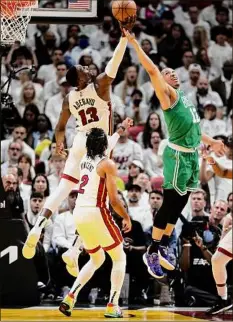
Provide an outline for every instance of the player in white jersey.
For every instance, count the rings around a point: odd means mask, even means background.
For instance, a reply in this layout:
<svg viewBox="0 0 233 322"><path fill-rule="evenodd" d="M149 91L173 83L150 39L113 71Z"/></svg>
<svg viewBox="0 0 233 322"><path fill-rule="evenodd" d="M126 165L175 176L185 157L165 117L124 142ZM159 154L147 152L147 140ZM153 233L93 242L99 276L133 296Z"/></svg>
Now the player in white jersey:
<svg viewBox="0 0 233 322"><path fill-rule="evenodd" d="M127 45L127 38L122 36L115 50L111 59L106 66L105 71L95 78L91 73L88 68L80 65L74 66L69 69L66 76L68 83L77 89L70 92L64 100L61 113L55 130L56 144L56 152L61 155L66 156L64 149L65 131L66 125L71 115L75 117L77 121L77 134L74 139L73 145L69 152L69 155L58 187L47 199L35 225L29 234L23 248L23 254L25 258L32 258L35 253L35 248L40 236L42 230L51 216L53 212L57 209L59 204L67 197L70 192L79 181L79 164L82 157L86 152L85 145L87 131L94 127L99 127L103 128L106 134L111 134L111 108L110 99L111 85L117 73L120 64L124 55ZM113 149L119 137L119 134L114 134L109 142L109 150ZM136 17L129 17L125 23L127 29L132 29L135 21Z"/></svg>
<svg viewBox="0 0 233 322"><path fill-rule="evenodd" d="M229 214L225 217L223 227L223 234L217 249L211 259L213 275L214 277L219 297L215 304L205 313L213 315L228 310L233 306L232 299L228 299L227 284L226 285L227 277L227 272L226 267L229 261L233 259L232 240L232 208L231 210L231 214ZM203 154L209 164L212 165L214 171L219 177L225 178L232 179L232 169L224 169L215 161L213 157Z"/></svg>
<svg viewBox="0 0 233 322"><path fill-rule="evenodd" d="M123 316L120 308L118 302L125 275L126 259L122 243L123 239L120 230L114 221L108 208L108 198L115 212L123 218L123 229L126 233L131 230L131 221L118 195L115 178L117 174L117 168L113 161L108 158L106 153L108 145L107 137L103 129L93 128L88 136L86 141L87 153L82 159L79 167L80 171L81 181L79 192L76 202L76 206L73 213L77 231L78 231L82 239L85 250L90 254L90 259L86 265L81 269L78 276L69 293L64 299L60 305L59 309L65 315L70 316L78 295L83 286L88 282L95 272L105 261L105 250L109 254L112 260L111 285L110 299L105 312L105 317L109 317L118 318Z"/></svg>

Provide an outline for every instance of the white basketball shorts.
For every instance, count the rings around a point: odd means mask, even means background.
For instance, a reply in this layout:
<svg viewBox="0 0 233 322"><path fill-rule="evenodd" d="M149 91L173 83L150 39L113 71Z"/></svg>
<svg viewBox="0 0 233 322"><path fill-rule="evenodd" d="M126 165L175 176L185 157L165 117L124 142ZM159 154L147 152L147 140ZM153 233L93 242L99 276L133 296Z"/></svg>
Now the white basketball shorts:
<svg viewBox="0 0 233 322"><path fill-rule="evenodd" d="M89 253L95 253L101 248L106 251L110 250L122 243L123 239L119 228L114 221L110 212L107 208L87 207L75 207L73 214L76 228L81 238L82 238L85 250Z"/></svg>
<svg viewBox="0 0 233 322"><path fill-rule="evenodd" d="M218 246L218 248L217 250L222 253L229 257L233 258L232 241L232 228L231 230L227 232L227 234L223 237Z"/></svg>

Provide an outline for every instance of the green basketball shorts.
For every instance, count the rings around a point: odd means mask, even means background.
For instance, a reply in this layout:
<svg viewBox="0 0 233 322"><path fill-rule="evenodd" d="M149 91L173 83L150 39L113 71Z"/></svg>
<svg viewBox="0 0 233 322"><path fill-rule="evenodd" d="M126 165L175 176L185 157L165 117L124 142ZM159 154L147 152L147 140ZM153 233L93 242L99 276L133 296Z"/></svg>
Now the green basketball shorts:
<svg viewBox="0 0 233 322"><path fill-rule="evenodd" d="M163 189L174 189L181 195L185 195L188 191L192 191L196 189L198 185L199 177L199 168L198 151L192 152L181 152L173 149L167 146L164 151L163 155L164 175L164 180Z"/></svg>

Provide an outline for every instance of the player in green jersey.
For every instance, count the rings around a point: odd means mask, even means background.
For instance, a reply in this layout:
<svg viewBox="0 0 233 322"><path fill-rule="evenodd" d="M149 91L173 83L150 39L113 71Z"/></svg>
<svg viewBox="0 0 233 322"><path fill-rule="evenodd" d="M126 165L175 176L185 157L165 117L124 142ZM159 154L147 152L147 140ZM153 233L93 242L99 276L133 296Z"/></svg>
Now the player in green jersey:
<svg viewBox="0 0 233 322"><path fill-rule="evenodd" d="M164 274L161 266L169 270L175 269L175 257L167 247L169 238L180 215L188 200L191 191L197 188L199 174L198 153L197 149L200 144L201 140L206 144L211 146L213 151L222 155L224 152L224 144L219 140L215 140L200 132L200 119L195 107L179 88L180 85L179 80L174 70L170 68L165 68L161 72L141 48L135 37L126 30L123 31L134 48L141 64L149 74L152 85L160 102L161 107L163 111L169 134L169 141L163 155L164 169L164 200L162 205L154 219L152 238L152 243L143 257L143 259L148 268L149 273L156 278L162 278Z"/></svg>

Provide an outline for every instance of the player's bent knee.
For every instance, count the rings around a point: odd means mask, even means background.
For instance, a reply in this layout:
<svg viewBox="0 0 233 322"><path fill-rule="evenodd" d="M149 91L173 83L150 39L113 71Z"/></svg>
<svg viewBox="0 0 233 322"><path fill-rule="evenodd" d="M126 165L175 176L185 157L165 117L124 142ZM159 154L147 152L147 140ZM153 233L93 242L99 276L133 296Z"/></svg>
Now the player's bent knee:
<svg viewBox="0 0 233 322"><path fill-rule="evenodd" d="M104 263L106 256L105 258L105 254L103 250L104 249L101 249L99 250L95 253L94 254L90 254L91 259L90 259L95 267L95 269L97 269Z"/></svg>

